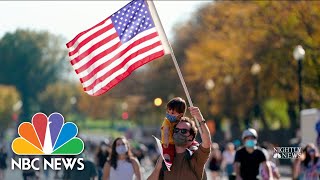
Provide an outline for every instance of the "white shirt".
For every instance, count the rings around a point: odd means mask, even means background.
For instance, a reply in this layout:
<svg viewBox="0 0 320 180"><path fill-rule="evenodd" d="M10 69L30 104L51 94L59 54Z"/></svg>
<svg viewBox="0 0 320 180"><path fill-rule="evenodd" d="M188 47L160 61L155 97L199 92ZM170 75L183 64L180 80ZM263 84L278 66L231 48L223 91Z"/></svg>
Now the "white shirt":
<svg viewBox="0 0 320 180"><path fill-rule="evenodd" d="M133 179L134 171L132 163L131 163L126 160L118 160L117 163L117 168L115 169L112 167L111 166L110 173L110 180L131 180Z"/></svg>
<svg viewBox="0 0 320 180"><path fill-rule="evenodd" d="M223 154L223 158L227 165L228 164L232 164L234 161L235 155L235 151L232 152L228 151L224 151Z"/></svg>

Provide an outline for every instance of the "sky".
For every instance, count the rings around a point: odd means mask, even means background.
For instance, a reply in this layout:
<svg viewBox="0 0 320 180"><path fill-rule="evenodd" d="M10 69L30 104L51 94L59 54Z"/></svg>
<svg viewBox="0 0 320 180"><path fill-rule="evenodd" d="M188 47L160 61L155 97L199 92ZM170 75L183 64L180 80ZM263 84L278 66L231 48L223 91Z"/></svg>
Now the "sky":
<svg viewBox="0 0 320 180"><path fill-rule="evenodd" d="M105 1L0 1L0 38L7 32L13 32L18 28L27 28L31 30L47 30L54 34L63 36L69 41L73 39L77 34L93 26L106 18L128 3L130 1L113 1L107 0ZM194 11L200 6L210 1L153 1L157 9L159 16L169 40L173 37L173 28L176 23L184 22L189 19Z"/></svg>

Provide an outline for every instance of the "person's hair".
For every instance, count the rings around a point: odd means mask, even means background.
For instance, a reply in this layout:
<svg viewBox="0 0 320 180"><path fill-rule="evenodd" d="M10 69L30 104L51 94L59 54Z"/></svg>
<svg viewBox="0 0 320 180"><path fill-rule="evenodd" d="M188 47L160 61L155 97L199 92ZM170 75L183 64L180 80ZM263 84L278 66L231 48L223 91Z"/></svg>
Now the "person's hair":
<svg viewBox="0 0 320 180"><path fill-rule="evenodd" d="M194 120L191 119L187 117L181 117L181 119L179 123L184 122L189 123L191 125L190 134L191 135L193 135L193 140L194 140L197 134L198 130L194 121ZM177 123L176 125L173 127L176 127Z"/></svg>
<svg viewBox="0 0 320 180"><path fill-rule="evenodd" d="M308 149L312 149L311 148L315 150L315 159L314 163L316 163L318 159L317 150L317 149L314 144L310 143L311 144L307 144L303 150L303 151L305 154L305 159L303 160L303 164L306 168L311 160L311 158L308 152Z"/></svg>
<svg viewBox="0 0 320 180"><path fill-rule="evenodd" d="M110 166L114 168L115 169L117 168L118 154L116 151L116 142L120 139L122 139L124 143L128 148L128 151L126 153L127 157L126 158L127 161L131 163L131 162L130 158L134 156L133 155L130 149L130 147L128 141L125 137L119 137L117 138L113 141L111 154L110 159Z"/></svg>
<svg viewBox="0 0 320 180"><path fill-rule="evenodd" d="M180 97L176 97L172 99L167 103L167 109L171 109L176 111L176 112L185 114L186 110L186 104L185 100Z"/></svg>

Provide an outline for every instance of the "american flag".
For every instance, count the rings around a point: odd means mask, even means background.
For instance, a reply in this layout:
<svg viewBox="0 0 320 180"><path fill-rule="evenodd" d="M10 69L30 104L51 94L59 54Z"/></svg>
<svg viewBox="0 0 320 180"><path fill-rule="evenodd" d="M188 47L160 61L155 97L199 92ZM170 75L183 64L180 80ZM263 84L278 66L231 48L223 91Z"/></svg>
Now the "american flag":
<svg viewBox="0 0 320 180"><path fill-rule="evenodd" d="M134 0L98 24L80 33L72 40L66 44L69 51L70 62L81 81L85 92L90 95L97 96L102 94L109 90L128 76L136 69L143 65L164 55L164 46L161 41L158 33L147 5L143 0Z"/></svg>

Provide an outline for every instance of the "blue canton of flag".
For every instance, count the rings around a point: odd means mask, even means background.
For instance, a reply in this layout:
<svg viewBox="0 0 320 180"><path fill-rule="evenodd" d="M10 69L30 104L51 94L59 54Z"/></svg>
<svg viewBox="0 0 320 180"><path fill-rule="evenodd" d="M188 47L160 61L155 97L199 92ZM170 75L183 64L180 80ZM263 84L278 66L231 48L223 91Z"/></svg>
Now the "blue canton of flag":
<svg viewBox="0 0 320 180"><path fill-rule="evenodd" d="M139 0L137 1L133 1L122 8L111 16L111 19L120 39L123 43L124 43L132 39L137 34L146 30L154 27L154 25L149 11L147 7L147 6L143 0Z"/></svg>

